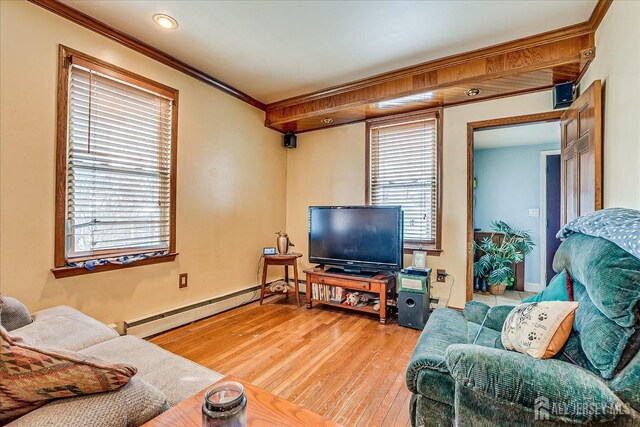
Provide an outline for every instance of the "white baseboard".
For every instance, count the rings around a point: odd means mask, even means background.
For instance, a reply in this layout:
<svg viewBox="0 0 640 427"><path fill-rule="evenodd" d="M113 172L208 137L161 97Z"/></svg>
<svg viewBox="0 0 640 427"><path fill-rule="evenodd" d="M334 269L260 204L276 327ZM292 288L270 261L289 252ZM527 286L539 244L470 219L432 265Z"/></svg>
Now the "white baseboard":
<svg viewBox="0 0 640 427"><path fill-rule="evenodd" d="M525 282L524 290L527 292L533 292L537 293L542 292L545 288L546 287L539 283L535 283Z"/></svg>

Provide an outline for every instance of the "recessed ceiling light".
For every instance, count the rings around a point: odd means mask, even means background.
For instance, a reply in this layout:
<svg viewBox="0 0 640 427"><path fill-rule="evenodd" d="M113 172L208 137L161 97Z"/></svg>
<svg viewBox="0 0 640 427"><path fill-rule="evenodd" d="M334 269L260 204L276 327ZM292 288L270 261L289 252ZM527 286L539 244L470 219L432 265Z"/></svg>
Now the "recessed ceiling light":
<svg viewBox="0 0 640 427"><path fill-rule="evenodd" d="M323 124L329 124L333 123L334 120L333 119L329 117L325 117L320 120Z"/></svg>
<svg viewBox="0 0 640 427"><path fill-rule="evenodd" d="M479 94L480 94L481 90L476 88L471 88L473 89L469 89L464 92L467 96L471 97L476 96Z"/></svg>
<svg viewBox="0 0 640 427"><path fill-rule="evenodd" d="M379 102L377 105L379 109L386 109L400 107L413 103L427 101L433 99L433 92L428 92L426 93L421 93L402 97L386 101Z"/></svg>
<svg viewBox="0 0 640 427"><path fill-rule="evenodd" d="M163 14L157 14L153 16L153 21L165 29L174 29L178 26L177 21L173 18L167 15Z"/></svg>

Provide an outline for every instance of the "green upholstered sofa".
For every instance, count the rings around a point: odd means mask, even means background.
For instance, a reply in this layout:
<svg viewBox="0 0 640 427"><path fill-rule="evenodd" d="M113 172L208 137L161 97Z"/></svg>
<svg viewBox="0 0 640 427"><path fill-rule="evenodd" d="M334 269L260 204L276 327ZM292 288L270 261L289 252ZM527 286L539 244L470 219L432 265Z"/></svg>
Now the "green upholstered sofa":
<svg viewBox="0 0 640 427"><path fill-rule="evenodd" d="M609 241L601 238L575 234L563 241L554 260L554 271L568 270L573 278L574 298L581 303L576 313L573 331L564 348L553 359L541 360L502 348L500 336L503 323L512 306L489 307L479 302L468 302L462 312L442 307L433 312L416 346L407 371L407 384L412 394L410 408L412 425L417 426L505 426L585 424L640 426L640 325L638 321L640 286L640 260ZM486 321L476 344L472 344L485 317Z"/></svg>

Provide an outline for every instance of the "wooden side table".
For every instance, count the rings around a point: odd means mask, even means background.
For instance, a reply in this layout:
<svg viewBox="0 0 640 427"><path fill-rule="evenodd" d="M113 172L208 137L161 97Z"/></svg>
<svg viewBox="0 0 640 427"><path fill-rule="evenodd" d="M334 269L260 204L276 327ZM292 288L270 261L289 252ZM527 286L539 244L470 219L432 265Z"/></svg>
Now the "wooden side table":
<svg viewBox="0 0 640 427"><path fill-rule="evenodd" d="M268 265L280 265L284 266L284 273L285 271L284 279L287 284L289 283L288 267L293 266L295 293L298 306L300 308L299 284L298 279L297 258L302 257L302 254L298 253L291 253L293 254L264 255L264 261L262 279L261 284L260 305L262 305L265 293L270 294L283 294L288 296L288 292L274 292L266 288Z"/></svg>

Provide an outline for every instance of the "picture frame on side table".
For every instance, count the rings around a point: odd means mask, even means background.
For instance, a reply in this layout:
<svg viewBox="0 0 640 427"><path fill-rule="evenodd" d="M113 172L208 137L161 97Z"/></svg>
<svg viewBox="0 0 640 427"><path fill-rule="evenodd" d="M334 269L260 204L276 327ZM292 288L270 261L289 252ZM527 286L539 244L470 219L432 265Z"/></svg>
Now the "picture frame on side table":
<svg viewBox="0 0 640 427"><path fill-rule="evenodd" d="M413 269L417 269L424 270L426 267L426 262L427 252L423 251L413 251L413 256L412 265Z"/></svg>

